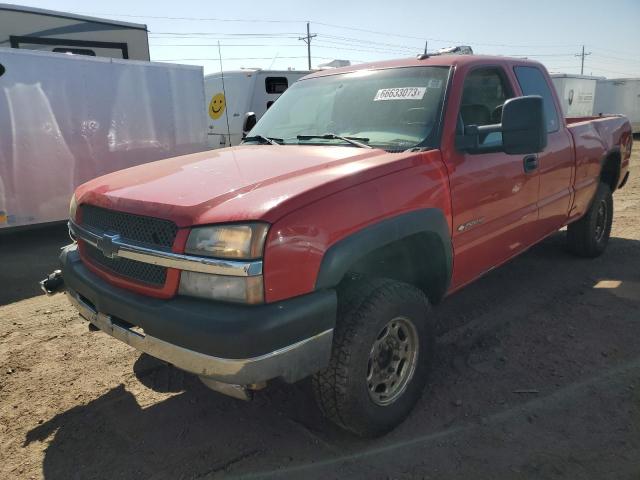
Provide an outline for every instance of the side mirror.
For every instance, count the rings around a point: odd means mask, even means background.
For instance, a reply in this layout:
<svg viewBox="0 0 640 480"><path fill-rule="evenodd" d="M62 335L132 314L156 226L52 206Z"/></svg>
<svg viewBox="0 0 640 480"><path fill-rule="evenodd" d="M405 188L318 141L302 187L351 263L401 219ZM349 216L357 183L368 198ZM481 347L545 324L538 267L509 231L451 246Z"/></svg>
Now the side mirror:
<svg viewBox="0 0 640 480"><path fill-rule="evenodd" d="M547 145L547 129L545 117L543 100L541 96L526 96L512 99L506 101L503 108L501 127L504 152L508 154L528 154L542 152Z"/></svg>
<svg viewBox="0 0 640 480"><path fill-rule="evenodd" d="M251 129L256 125L257 121L256 114L253 112L247 112L244 116L242 131L243 129L243 139Z"/></svg>
<svg viewBox="0 0 640 480"><path fill-rule="evenodd" d="M456 136L456 148L471 153L480 153L492 151L502 151L508 154L529 154L542 152L547 144L547 130L542 96L524 96L507 100L503 105L502 120L500 124L478 126L474 125L463 126L464 133ZM502 139L501 144L482 145L480 139L486 138L493 133L501 133Z"/></svg>

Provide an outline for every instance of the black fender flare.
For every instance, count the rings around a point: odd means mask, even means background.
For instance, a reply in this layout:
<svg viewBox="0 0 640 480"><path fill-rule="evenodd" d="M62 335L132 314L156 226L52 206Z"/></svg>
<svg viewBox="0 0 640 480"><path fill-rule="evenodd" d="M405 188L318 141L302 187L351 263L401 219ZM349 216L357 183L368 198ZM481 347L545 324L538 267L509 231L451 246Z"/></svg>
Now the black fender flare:
<svg viewBox="0 0 640 480"><path fill-rule="evenodd" d="M617 170L616 177L612 180L612 184L611 188L612 192L616 190L619 186L621 180L620 178L622 158L622 154L621 150L619 146L614 146L605 152L603 156L600 161L600 169L599 178L601 178L603 174L606 165L610 158L618 156L619 162L617 166Z"/></svg>
<svg viewBox="0 0 640 480"><path fill-rule="evenodd" d="M368 226L342 239L331 246L324 254L316 281L316 290L336 287L344 277L350 267L370 253L380 248L413 235L421 233L435 234L441 241L445 257L446 273L446 285L444 289L448 288L451 279L453 263L453 255L449 225L442 210L437 208L425 208L398 215L378 222Z"/></svg>

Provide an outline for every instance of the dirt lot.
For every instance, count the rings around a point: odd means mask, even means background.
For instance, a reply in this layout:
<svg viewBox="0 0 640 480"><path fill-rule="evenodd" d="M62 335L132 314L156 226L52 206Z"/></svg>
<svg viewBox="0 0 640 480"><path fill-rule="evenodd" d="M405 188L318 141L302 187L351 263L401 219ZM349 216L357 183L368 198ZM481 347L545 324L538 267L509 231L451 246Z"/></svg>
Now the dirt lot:
<svg viewBox="0 0 640 480"><path fill-rule="evenodd" d="M408 421L386 437L373 441L358 440L324 422L307 394L306 385L276 386L262 392L249 404L209 391L195 378L153 360L100 333L90 333L61 294L50 299L40 295L34 282L54 267L58 247L66 243L64 227L0 238L0 416L0 479L45 477L51 479L124 478L182 479L234 477L263 478L459 479L538 478L640 479L640 177L640 149L635 149L630 183L615 196L616 214L610 247L603 257L593 260L574 259L563 250L564 236L561 232L452 297L436 309L440 330L437 364L427 391Z"/></svg>

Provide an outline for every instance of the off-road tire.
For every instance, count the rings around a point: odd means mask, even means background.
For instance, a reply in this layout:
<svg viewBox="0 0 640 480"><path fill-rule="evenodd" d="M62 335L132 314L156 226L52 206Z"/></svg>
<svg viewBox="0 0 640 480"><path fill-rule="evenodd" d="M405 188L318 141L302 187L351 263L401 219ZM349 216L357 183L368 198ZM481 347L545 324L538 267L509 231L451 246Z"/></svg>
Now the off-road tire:
<svg viewBox="0 0 640 480"><path fill-rule="evenodd" d="M332 354L329 366L312 377L313 392L319 407L325 416L339 426L360 436L369 437L381 435L391 430L406 418L422 394L432 361L435 343L434 327L429 314L429 302L423 292L410 285L387 279L376 278L347 280L339 290L338 320L334 333ZM382 406L375 403L370 396L367 378L369 357L379 332L393 319L399 317L409 320L417 336L418 353L414 371L403 390L393 403Z"/></svg>
<svg viewBox="0 0 640 480"><path fill-rule="evenodd" d="M610 188L607 184L600 182L590 208L584 216L579 220L568 225L567 234L568 248L573 254L584 257L593 258L599 256L605 251L610 235L613 216L613 197ZM606 216L603 221L602 216L603 210Z"/></svg>

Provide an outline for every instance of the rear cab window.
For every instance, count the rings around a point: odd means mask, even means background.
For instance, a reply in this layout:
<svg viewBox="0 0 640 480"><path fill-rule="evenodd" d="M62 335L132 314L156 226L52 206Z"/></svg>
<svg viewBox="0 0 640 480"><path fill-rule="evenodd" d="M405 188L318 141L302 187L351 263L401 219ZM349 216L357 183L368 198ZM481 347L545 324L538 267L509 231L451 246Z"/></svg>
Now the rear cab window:
<svg viewBox="0 0 640 480"><path fill-rule="evenodd" d="M517 80L524 96L533 95L538 95L543 98L544 110L547 126L547 132L550 133L557 131L559 128L559 118L551 89L545 77L538 67L516 66L514 70Z"/></svg>

